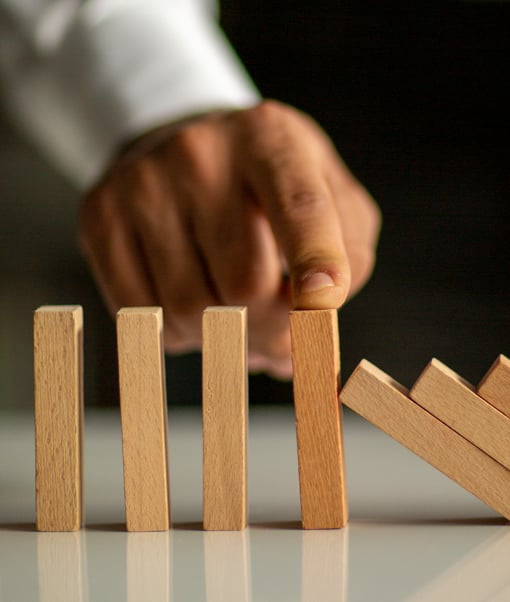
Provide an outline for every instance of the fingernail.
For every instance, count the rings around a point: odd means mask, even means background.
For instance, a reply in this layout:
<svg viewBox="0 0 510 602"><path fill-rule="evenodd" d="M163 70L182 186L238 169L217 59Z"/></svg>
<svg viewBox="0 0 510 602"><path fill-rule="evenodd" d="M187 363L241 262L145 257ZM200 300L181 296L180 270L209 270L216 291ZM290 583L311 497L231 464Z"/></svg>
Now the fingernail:
<svg viewBox="0 0 510 602"><path fill-rule="evenodd" d="M300 290L301 293L305 293L314 292L327 288L334 287L335 283L332 278L328 273L322 272L314 272L304 276L301 281Z"/></svg>

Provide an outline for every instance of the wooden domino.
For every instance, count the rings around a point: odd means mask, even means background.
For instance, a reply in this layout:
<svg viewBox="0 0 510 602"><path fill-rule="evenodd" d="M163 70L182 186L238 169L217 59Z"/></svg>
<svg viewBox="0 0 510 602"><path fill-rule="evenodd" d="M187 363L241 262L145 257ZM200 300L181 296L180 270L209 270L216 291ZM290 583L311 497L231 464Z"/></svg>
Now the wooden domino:
<svg viewBox="0 0 510 602"><path fill-rule="evenodd" d="M510 470L510 419L476 394L473 387L452 370L436 359L432 359L410 390L409 397L430 413L506 467Z"/></svg>
<svg viewBox="0 0 510 602"><path fill-rule="evenodd" d="M82 486L83 464L82 444L83 436L83 412L82 339L83 319L82 308L78 306L44 306L36 310L34 316L34 380L36 479L36 528L40 531L74 531L80 529L83 519L83 497Z"/></svg>
<svg viewBox="0 0 510 602"><path fill-rule="evenodd" d="M495 361L480 383L477 390L478 395L480 396L510 418L510 359L504 355L500 355Z"/></svg>
<svg viewBox="0 0 510 602"><path fill-rule="evenodd" d="M246 307L208 307L203 314L203 346L202 351L203 373L202 377L203 387L203 526L205 530L241 530L246 526L247 512L247 374Z"/></svg>
<svg viewBox="0 0 510 602"><path fill-rule="evenodd" d="M304 529L342 528L347 524L348 516L344 469L341 415L338 399L340 360L337 315L336 310L291 311L290 318L292 349L294 401L295 409L302 525Z"/></svg>
<svg viewBox="0 0 510 602"><path fill-rule="evenodd" d="M462 486L506 518L510 520L510 471L477 447L433 416L409 398L407 390L393 380L383 372L366 360L362 360L341 391L340 396L341 402L363 417Z"/></svg>
<svg viewBox="0 0 510 602"><path fill-rule="evenodd" d="M118 356L125 498L126 526L128 531L161 531L170 528L170 514L167 446L167 416L165 374L162 336L163 328L162 310L158 307L122 308L117 315Z"/></svg>

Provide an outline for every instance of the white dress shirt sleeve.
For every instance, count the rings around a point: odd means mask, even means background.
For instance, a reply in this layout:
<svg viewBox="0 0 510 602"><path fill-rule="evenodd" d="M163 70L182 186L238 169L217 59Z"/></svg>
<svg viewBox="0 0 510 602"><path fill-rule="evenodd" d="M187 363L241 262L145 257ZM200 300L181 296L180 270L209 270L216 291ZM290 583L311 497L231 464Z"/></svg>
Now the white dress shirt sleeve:
<svg viewBox="0 0 510 602"><path fill-rule="evenodd" d="M183 119L188 116L220 109L245 108L258 103L259 95L216 23L210 6L197 0L47 0L0 0L0 70L5 99L21 126L50 159L72 180L81 187L88 187L99 177L120 144L154 127Z"/></svg>

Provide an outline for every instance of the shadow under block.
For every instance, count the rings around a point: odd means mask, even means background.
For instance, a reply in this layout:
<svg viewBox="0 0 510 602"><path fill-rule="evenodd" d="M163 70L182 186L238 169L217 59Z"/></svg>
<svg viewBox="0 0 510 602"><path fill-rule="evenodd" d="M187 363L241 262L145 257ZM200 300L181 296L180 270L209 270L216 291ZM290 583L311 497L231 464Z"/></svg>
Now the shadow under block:
<svg viewBox="0 0 510 602"><path fill-rule="evenodd" d="M510 419L474 393L474 388L453 371L436 359L433 359L424 370L409 392L409 397L422 407L466 439L510 470Z"/></svg>
<svg viewBox="0 0 510 602"><path fill-rule="evenodd" d="M128 531L162 531L170 528L170 517L167 436L167 413L163 343L162 339L163 327L162 309L158 307L120 309L117 315L117 329L120 399L122 431L126 525Z"/></svg>
<svg viewBox="0 0 510 602"><path fill-rule="evenodd" d="M203 526L205 530L231 531L244 529L247 521L247 419L248 412L247 361L247 346L246 331L247 311L245 307L209 307L203 313L203 347L202 352L203 392Z"/></svg>
<svg viewBox="0 0 510 602"><path fill-rule="evenodd" d="M340 360L337 311L333 310L306 310L290 312L293 372L294 405L295 409L302 525L304 529L344 528L348 520L347 500L345 482L341 414L338 396Z"/></svg>
<svg viewBox="0 0 510 602"><path fill-rule="evenodd" d="M505 517L510 520L510 471L407 397L407 391L383 372L366 360L362 360L345 385L340 394L341 402L439 470Z"/></svg>
<svg viewBox="0 0 510 602"><path fill-rule="evenodd" d="M510 358L500 354L480 383L477 390L478 395L510 418Z"/></svg>
<svg viewBox="0 0 510 602"><path fill-rule="evenodd" d="M83 521L83 451L83 360L82 356L83 342L83 317L82 308L78 306L43 306L34 312L34 382L36 478L36 528L40 531L74 531L81 528Z"/></svg>

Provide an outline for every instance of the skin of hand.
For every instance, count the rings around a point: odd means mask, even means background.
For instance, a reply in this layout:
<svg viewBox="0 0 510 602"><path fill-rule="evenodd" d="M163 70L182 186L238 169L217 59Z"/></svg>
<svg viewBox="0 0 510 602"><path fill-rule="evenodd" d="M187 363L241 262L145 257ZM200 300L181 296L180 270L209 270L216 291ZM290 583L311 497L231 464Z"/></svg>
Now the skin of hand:
<svg viewBox="0 0 510 602"><path fill-rule="evenodd" d="M248 306L249 368L285 378L291 375L288 311L292 308L303 309L338 308L362 287L372 272L381 219L376 203L343 163L325 132L308 116L287 105L268 100L251 109L206 115L175 130L162 128L140 139L119 157L82 201L79 227L80 245L109 309L113 314L122 306L162 306L164 311L164 345L167 352L178 353L201 349L201 314L206 305L244 305Z"/></svg>

